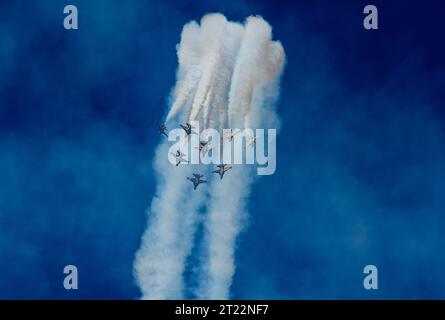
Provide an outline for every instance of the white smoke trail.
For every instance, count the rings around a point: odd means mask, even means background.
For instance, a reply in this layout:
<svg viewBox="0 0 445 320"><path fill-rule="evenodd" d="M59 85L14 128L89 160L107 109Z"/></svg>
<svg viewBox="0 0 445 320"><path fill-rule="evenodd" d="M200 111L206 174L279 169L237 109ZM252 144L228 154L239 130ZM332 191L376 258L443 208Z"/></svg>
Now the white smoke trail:
<svg viewBox="0 0 445 320"><path fill-rule="evenodd" d="M136 279L143 294L143 299L183 299L183 281L182 277L185 267L185 262L192 249L193 237L196 227L198 209L204 198L204 193L190 192L189 183L185 178L193 172L191 166L179 166L173 169L167 158L168 146L165 142L158 148L155 158L155 169L160 181L156 195L152 202L150 210L149 226L143 236L141 246L137 253L134 266Z"/></svg>
<svg viewBox="0 0 445 320"><path fill-rule="evenodd" d="M243 226L243 221L246 216L246 199L249 193L252 179L252 171L245 166L234 166L230 173L227 173L221 181L219 177L214 178L211 184L210 199L208 206L208 215L205 224L206 232L205 236L206 246L206 250L200 287L198 288L197 295L200 299L227 299L229 296L229 291L235 269L234 256L236 238Z"/></svg>
<svg viewBox="0 0 445 320"><path fill-rule="evenodd" d="M203 17L201 21L201 34L203 46L203 55L201 65L201 69L202 73L196 94L194 98L190 115L189 120L198 120L201 111L209 108L210 99L206 99L211 89L218 85L215 81L219 72L220 72L222 61L224 58L224 43L227 37L226 29L227 21L223 15L219 14L211 14Z"/></svg>
<svg viewBox="0 0 445 320"><path fill-rule="evenodd" d="M276 78L281 73L284 62L284 51L280 43L271 40L271 28L269 24L260 17L249 17L246 24L244 37L240 48L232 78L231 88L229 96L229 125L233 128L241 128L245 125L244 120L251 108L254 91L261 91L263 87ZM257 100L256 103L259 110L262 108L262 101Z"/></svg>
<svg viewBox="0 0 445 320"><path fill-rule="evenodd" d="M230 90L230 85L233 72L241 41L244 35L244 28L238 23L229 22L226 26L226 30L227 34L224 49L224 59L220 69L217 75L216 81L219 90L215 95L215 100L213 101L215 112L211 114L210 127L216 128L219 121L220 129L221 130L226 127L228 119L228 97Z"/></svg>
<svg viewBox="0 0 445 320"><path fill-rule="evenodd" d="M194 20L184 26L181 35L181 40L180 44L177 48L177 51L179 66L177 74L177 81L173 93L175 99L166 120L167 123L178 114L186 104L188 100L196 91L201 75L200 67L201 49L201 30L198 24Z"/></svg>
<svg viewBox="0 0 445 320"><path fill-rule="evenodd" d="M284 51L280 43L271 41L271 27L261 17L248 17L246 25L230 22L221 14L210 14L202 18L200 27L195 21L184 26L178 50L179 65L176 84L172 94L173 102L166 121L172 120L182 113L182 121L200 120L205 128L232 128L257 127L275 124L269 119L277 119L273 106L278 94L278 84L284 61ZM135 260L135 276L145 299L178 299L183 297L184 285L183 275L187 258L192 250L194 234L197 226L199 209L207 196L202 188L194 192L185 178L193 172L193 166L172 167L167 159L168 145L164 144L158 148L155 159L155 167L159 182L157 193L151 205L149 225L142 239L142 243ZM234 257L236 238L242 228L246 210L246 201L253 178L252 170L245 165L238 165L227 173L222 180L215 176L210 178L205 227L205 258L197 296L206 299L225 299L229 297L229 291L235 268Z"/></svg>
<svg viewBox="0 0 445 320"><path fill-rule="evenodd" d="M198 294L200 298L215 299L227 299L235 267L234 260L235 244L236 238L242 227L242 218L246 208L246 201L252 180L252 175L246 166L237 166L221 181L213 181L210 191L208 218L206 224L206 234L208 262L204 267L204 276ZM229 127L234 128L254 128L264 124L266 119L262 119L266 95L272 96L266 89L274 88L271 83L281 72L284 61L284 51L279 43L271 41L271 27L260 17L248 17L246 29L236 61L232 77L228 104L229 118ZM254 118L250 115L254 113Z"/></svg>

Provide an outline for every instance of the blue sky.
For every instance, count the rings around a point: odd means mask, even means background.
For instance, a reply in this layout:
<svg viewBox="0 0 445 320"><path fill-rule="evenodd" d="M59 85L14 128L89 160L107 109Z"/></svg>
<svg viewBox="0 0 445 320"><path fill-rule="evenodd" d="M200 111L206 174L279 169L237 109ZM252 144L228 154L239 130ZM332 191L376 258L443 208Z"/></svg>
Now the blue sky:
<svg viewBox="0 0 445 320"><path fill-rule="evenodd" d="M375 1L380 13L380 30L366 31L362 26L364 1L298 1L277 3L270 1L71 1L79 8L79 31L66 31L62 26L64 1L2 1L0 11L0 298L63 299L132 299L140 296L132 275L133 258L146 224L145 211L154 193L156 183L151 167L154 150L159 140L154 124L165 115L168 94L175 80L176 60L175 48L183 24L210 12L221 12L231 20L242 21L249 15L260 14L272 25L275 39L281 40L287 56L278 109L282 122L277 149L277 172L272 176L262 177L256 181L250 196L248 226L239 239L237 251L237 269L232 288L232 298L305 299L354 299L445 298L444 258L445 230L445 162L444 47L440 30L442 5L439 1L405 6L399 2ZM79 269L79 291L66 291L63 287L63 266L74 263ZM363 290L363 266L373 264L379 268L379 291ZM192 256L190 269L197 258Z"/></svg>

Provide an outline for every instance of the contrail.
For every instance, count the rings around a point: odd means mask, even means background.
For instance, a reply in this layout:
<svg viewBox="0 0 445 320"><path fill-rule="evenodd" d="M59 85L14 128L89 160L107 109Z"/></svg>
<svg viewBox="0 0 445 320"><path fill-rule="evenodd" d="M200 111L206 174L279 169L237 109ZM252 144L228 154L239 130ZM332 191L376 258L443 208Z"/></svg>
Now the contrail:
<svg viewBox="0 0 445 320"><path fill-rule="evenodd" d="M136 280L142 292L142 299L183 299L184 285L183 275L188 257L192 251L194 235L199 220L198 212L202 206L206 211L204 223L204 249L199 284L195 291L197 297L204 299L226 299L230 297L230 287L235 269L234 253L237 235L241 232L247 212L247 199L254 176L252 168L247 165L235 165L221 181L218 176L209 177L208 195L205 188L194 191L185 178L197 170L191 165L174 167L167 161L168 143L163 143L158 147L154 163L158 181L158 188L149 211L148 227L143 236L141 246L136 255L134 267ZM184 26L177 50L179 64L176 84L172 92L172 105L165 121L177 120L183 123L198 120L203 129L212 128L220 131L225 128L276 128L278 118L274 110L275 103L279 95L279 81L285 59L284 51L280 43L272 40L271 26L260 17L248 17L245 24L230 22L221 14L210 14L202 17L200 25L193 21Z"/></svg>

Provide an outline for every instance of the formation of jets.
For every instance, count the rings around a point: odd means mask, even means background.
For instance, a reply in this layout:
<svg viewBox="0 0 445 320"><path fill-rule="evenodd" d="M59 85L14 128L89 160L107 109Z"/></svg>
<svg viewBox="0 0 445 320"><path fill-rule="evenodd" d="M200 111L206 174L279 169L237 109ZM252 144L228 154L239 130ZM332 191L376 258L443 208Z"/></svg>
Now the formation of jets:
<svg viewBox="0 0 445 320"><path fill-rule="evenodd" d="M207 181L202 179L203 175L194 173L192 178L191 176L186 178L193 183L194 191L201 183L207 183ZM217 173L222 181L225 173L233 168L225 164L218 165L216 170L212 171L212 173ZM176 161L176 166L183 162L189 162L184 157L186 155L177 150L176 153L170 153L175 157ZM212 150L211 146L208 145L209 141L200 141L198 149L204 154ZM180 126L185 132L187 137L193 134L197 133L193 131L193 127L188 123L184 125L180 124ZM234 136L242 131L238 129L230 129L230 132L224 134L223 137L228 139L232 141ZM165 124L158 124L158 129L160 134L168 137L168 131ZM251 146L255 143L256 137L252 136L248 138L246 147Z"/></svg>

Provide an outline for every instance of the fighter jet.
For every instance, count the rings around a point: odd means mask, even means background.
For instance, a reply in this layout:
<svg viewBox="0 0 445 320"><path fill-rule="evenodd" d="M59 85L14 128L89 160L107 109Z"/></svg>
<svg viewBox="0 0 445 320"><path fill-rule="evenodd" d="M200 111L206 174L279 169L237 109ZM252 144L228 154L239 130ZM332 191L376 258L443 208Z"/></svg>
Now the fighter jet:
<svg viewBox="0 0 445 320"><path fill-rule="evenodd" d="M184 125L180 124L180 127L185 131L187 136L191 135L192 133L195 134L197 133L192 130L194 128L190 125L192 124L187 123Z"/></svg>
<svg viewBox="0 0 445 320"><path fill-rule="evenodd" d="M254 136L250 136L247 141L247 143L246 148L253 145L256 141L256 137Z"/></svg>
<svg viewBox="0 0 445 320"><path fill-rule="evenodd" d="M202 180L203 175L197 174L193 174L194 177L188 177L186 178L192 182L194 186L194 190L196 190L197 186L202 183L207 183L207 181L206 180Z"/></svg>
<svg viewBox="0 0 445 320"><path fill-rule="evenodd" d="M167 132L168 132L165 124L158 124L158 129L160 134L164 134L168 139L168 135Z"/></svg>
<svg viewBox="0 0 445 320"><path fill-rule="evenodd" d="M200 147L195 147L195 149L197 149L204 154L206 154L206 153L211 151L213 149L212 147L208 145L209 141L200 141L199 146Z"/></svg>
<svg viewBox="0 0 445 320"><path fill-rule="evenodd" d="M242 131L238 129L230 129L230 132L224 132L223 134L223 138L226 138L230 140L231 141L232 141L234 136L240 132Z"/></svg>
<svg viewBox="0 0 445 320"><path fill-rule="evenodd" d="M220 179L222 179L225 173L233 167L228 166L225 164L220 164L222 165L217 165L218 169L211 172L216 173L218 173L220 177Z"/></svg>
<svg viewBox="0 0 445 320"><path fill-rule="evenodd" d="M175 158L177 162L176 165L177 166L182 162L188 162L187 160L182 157L186 155L182 153L181 154L180 150L177 150L176 155L175 153L171 153Z"/></svg>

